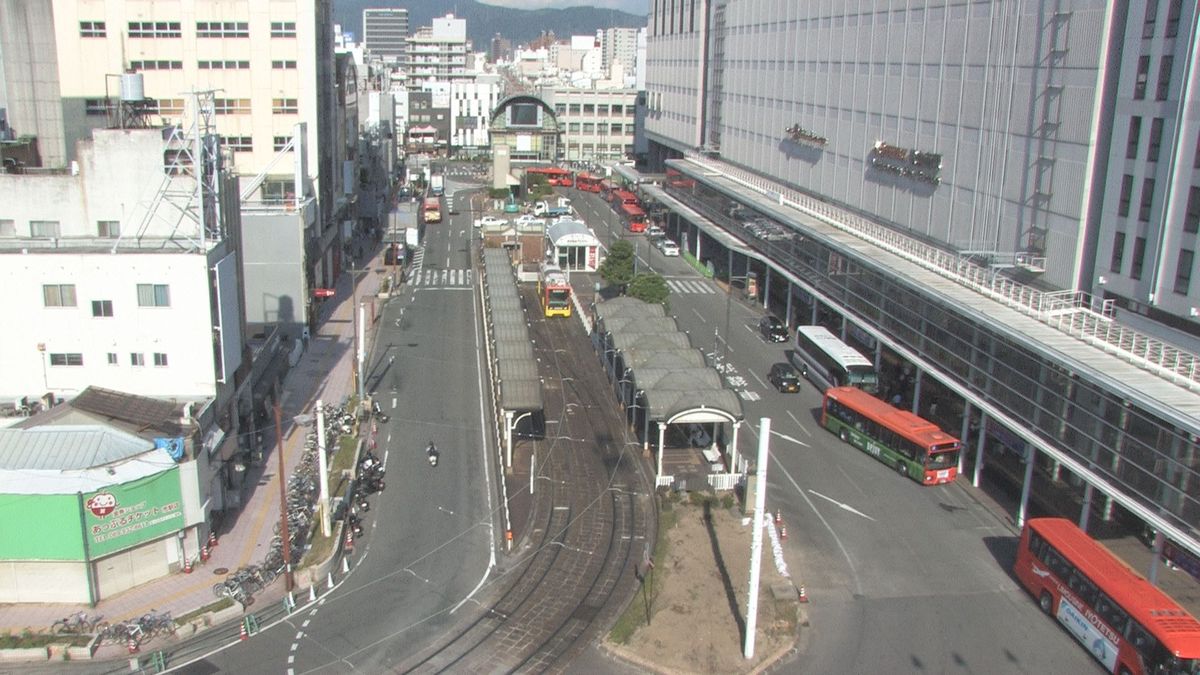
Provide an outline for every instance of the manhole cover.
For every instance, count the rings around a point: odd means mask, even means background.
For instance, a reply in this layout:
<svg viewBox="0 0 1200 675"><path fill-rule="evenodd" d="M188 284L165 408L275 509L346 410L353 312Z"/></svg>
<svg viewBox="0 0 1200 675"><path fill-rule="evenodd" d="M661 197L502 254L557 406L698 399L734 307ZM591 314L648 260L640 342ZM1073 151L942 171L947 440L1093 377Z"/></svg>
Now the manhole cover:
<svg viewBox="0 0 1200 675"><path fill-rule="evenodd" d="M220 567L214 569L213 572L214 575L223 575L228 574L229 571L228 568Z"/></svg>

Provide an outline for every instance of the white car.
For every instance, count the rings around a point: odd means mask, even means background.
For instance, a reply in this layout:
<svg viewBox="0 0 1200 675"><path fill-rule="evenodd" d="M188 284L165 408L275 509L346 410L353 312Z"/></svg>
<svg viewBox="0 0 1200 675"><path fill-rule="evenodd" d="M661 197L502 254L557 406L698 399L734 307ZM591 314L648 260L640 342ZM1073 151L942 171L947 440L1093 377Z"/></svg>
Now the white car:
<svg viewBox="0 0 1200 675"><path fill-rule="evenodd" d="M517 217L514 222L517 226L535 224L543 222L542 218L529 214L524 214Z"/></svg>
<svg viewBox="0 0 1200 675"><path fill-rule="evenodd" d="M664 238L658 240L655 244L664 256L680 256L680 251L679 247L676 243L669 239Z"/></svg>
<svg viewBox="0 0 1200 675"><path fill-rule="evenodd" d="M508 220L489 215L487 215L475 221L476 228L503 226L508 224Z"/></svg>
<svg viewBox="0 0 1200 675"><path fill-rule="evenodd" d="M647 227L645 231L646 238L656 238L665 236L665 230L660 226L656 224L652 224Z"/></svg>

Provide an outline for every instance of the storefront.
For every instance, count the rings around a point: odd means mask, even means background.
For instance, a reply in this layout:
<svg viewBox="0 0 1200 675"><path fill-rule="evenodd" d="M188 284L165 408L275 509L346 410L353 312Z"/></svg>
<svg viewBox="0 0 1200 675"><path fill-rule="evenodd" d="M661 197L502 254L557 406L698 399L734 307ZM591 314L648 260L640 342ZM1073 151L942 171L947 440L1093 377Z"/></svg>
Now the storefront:
<svg viewBox="0 0 1200 675"><path fill-rule="evenodd" d="M569 271L595 272L602 261L600 242L590 228L583 222L572 220L558 220L545 229L548 244L547 258L555 262L561 269Z"/></svg>

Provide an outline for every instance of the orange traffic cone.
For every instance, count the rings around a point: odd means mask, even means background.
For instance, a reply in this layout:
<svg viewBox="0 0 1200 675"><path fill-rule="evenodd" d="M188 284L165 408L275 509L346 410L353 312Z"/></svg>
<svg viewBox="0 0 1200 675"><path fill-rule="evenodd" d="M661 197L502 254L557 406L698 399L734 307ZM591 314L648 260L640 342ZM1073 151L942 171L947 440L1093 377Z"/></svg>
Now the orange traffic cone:
<svg viewBox="0 0 1200 675"><path fill-rule="evenodd" d="M798 591L798 601L802 603L806 603L809 601L805 587L801 585Z"/></svg>
<svg viewBox="0 0 1200 675"><path fill-rule="evenodd" d="M185 558L183 566L183 571L185 574L189 574L193 571L191 562L190 558Z"/></svg>
<svg viewBox="0 0 1200 675"><path fill-rule="evenodd" d="M209 546L206 544L201 547L200 555L201 561L206 561L210 558L210 553Z"/></svg>
<svg viewBox="0 0 1200 675"><path fill-rule="evenodd" d="M777 509L775 513L774 520L775 524L778 525L782 523L781 510Z"/></svg>
<svg viewBox="0 0 1200 675"><path fill-rule="evenodd" d="M210 535L207 542L210 548L214 548L218 546L218 542L214 532L210 532Z"/></svg>
<svg viewBox="0 0 1200 675"><path fill-rule="evenodd" d="M239 639L240 641L244 641L248 640L249 636L245 619L241 623Z"/></svg>
<svg viewBox="0 0 1200 675"><path fill-rule="evenodd" d="M779 524L779 535L781 540L787 540L787 533L786 524Z"/></svg>
<svg viewBox="0 0 1200 675"><path fill-rule="evenodd" d="M347 528L345 536L344 545L344 549L348 552L352 552L354 547L353 533L351 529Z"/></svg>
<svg viewBox="0 0 1200 675"><path fill-rule="evenodd" d="M127 645L128 653L133 654L138 652L139 648L136 639L131 636L128 640Z"/></svg>

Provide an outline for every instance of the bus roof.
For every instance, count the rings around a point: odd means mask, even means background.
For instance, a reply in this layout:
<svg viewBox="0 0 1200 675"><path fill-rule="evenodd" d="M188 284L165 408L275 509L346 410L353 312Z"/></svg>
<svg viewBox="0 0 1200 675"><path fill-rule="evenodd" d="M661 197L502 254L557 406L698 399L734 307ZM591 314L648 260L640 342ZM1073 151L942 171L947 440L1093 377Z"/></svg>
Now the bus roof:
<svg viewBox="0 0 1200 675"><path fill-rule="evenodd" d="M557 264L547 261L543 261L539 267L539 272L541 281L544 286L565 286L569 287L569 281L567 275Z"/></svg>
<svg viewBox="0 0 1200 675"><path fill-rule="evenodd" d="M874 368L874 364L859 352L846 344L836 337L827 329L822 326L797 326L796 330L798 334L803 334L810 340L821 348L840 365L844 367L857 366L866 366Z"/></svg>
<svg viewBox="0 0 1200 675"><path fill-rule="evenodd" d="M621 211L627 216L646 216L645 211L636 204L624 203L621 206Z"/></svg>
<svg viewBox="0 0 1200 675"><path fill-rule="evenodd" d="M612 191L612 196L615 198L619 198L623 200L636 200L637 196L633 193L629 191L622 189L617 188Z"/></svg>
<svg viewBox="0 0 1200 675"><path fill-rule="evenodd" d="M1070 562L1127 612L1131 617L1148 630L1173 654L1181 658L1200 658L1200 622L1166 594L1119 559L1106 547L1092 538L1069 519L1046 517L1028 519L1027 525L1068 558Z"/></svg>
<svg viewBox="0 0 1200 675"><path fill-rule="evenodd" d="M529 173L552 175L560 175L569 174L572 172L567 169L559 167L532 167L525 170Z"/></svg>
<svg viewBox="0 0 1200 675"><path fill-rule="evenodd" d="M910 412L896 408L857 387L836 387L826 390L826 396L893 430L921 446L927 448L943 446L939 449L950 450L944 446L953 444L956 448L959 442L957 438L941 430L937 425Z"/></svg>
<svg viewBox="0 0 1200 675"><path fill-rule="evenodd" d="M436 208L440 209L440 200L436 197L429 197L424 200L423 205L424 209L431 209Z"/></svg>

